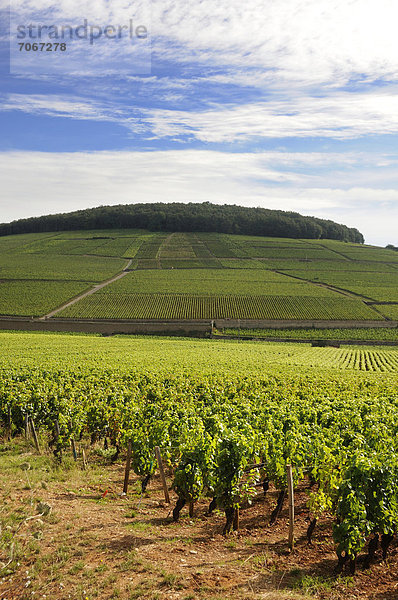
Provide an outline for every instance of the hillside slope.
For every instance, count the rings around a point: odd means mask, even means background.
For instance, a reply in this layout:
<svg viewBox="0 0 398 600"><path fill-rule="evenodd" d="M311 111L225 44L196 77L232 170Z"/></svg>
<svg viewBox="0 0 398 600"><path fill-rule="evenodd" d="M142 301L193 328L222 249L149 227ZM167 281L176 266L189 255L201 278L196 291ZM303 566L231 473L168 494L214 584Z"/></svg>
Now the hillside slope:
<svg viewBox="0 0 398 600"><path fill-rule="evenodd" d="M59 309L53 316L69 318L126 319L314 319L382 321L388 319L398 319L398 254L391 250L329 240L305 240L207 233L156 233L143 230L128 230L122 229L15 235L0 238L0 315L43 316ZM64 305L74 297L78 298L87 291L91 293L63 310ZM101 281L109 283L97 290Z"/></svg>

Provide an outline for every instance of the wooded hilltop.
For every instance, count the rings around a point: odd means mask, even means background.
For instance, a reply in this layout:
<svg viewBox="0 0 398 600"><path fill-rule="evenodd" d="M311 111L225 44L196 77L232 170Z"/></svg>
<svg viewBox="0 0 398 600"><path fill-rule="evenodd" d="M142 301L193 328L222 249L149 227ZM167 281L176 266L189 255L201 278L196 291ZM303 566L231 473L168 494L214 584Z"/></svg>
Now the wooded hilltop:
<svg viewBox="0 0 398 600"><path fill-rule="evenodd" d="M303 216L298 213L233 205L215 205L208 202L202 203L162 203L103 206L71 212L16 220L10 223L0 224L0 235L76 230L115 229L134 228L155 231L212 232L261 236L314 239L333 239L347 242L364 243L364 237L358 230L335 222L314 217Z"/></svg>

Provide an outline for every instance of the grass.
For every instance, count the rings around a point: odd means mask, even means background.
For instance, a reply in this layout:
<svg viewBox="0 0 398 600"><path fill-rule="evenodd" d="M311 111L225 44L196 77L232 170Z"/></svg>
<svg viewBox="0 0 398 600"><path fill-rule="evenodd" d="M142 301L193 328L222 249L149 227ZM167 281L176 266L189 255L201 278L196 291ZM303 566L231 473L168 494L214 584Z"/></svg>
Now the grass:
<svg viewBox="0 0 398 600"><path fill-rule="evenodd" d="M80 572L85 568L85 564L84 561L80 560L81 561L78 561L69 569L68 574L73 575L74 575Z"/></svg>
<svg viewBox="0 0 398 600"><path fill-rule="evenodd" d="M190 537L186 535L182 536L178 536L165 540L165 543L169 544L173 544L180 543L187 546L191 546L194 542L193 538Z"/></svg>
<svg viewBox="0 0 398 600"><path fill-rule="evenodd" d="M289 576L293 581L290 587L294 590L298 590L303 592L307 595L319 597L320 594L330 593L336 586L336 578L335 578L313 574L304 573L299 569L297 568L290 571ZM346 585L350 583L347 580Z"/></svg>
<svg viewBox="0 0 398 600"><path fill-rule="evenodd" d="M138 531L145 531L149 529L151 529L151 525L148 523L141 521L136 521L138 522L127 523L125 524L126 526Z"/></svg>

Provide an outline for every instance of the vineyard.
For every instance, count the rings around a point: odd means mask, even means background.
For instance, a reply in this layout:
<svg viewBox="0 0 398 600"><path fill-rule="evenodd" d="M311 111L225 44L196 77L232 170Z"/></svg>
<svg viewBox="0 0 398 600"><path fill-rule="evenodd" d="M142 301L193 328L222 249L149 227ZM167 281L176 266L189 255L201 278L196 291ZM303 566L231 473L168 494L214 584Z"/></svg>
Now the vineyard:
<svg viewBox="0 0 398 600"><path fill-rule="evenodd" d="M264 344L253 341L191 339L180 339L177 344L174 338L161 337L115 336L105 338L101 336L34 333L0 333L2 367L9 369L17 367L22 369L36 367L43 369L70 369L70 364L79 363L89 369L95 369L99 363L105 363L111 367L127 370L133 367L146 372L153 365L156 371L181 370L191 373L209 372L221 374L238 372L248 377L261 375L266 370L285 372L300 369L313 372L331 370L355 374L356 378L367 374L362 372L373 371L397 373L398 348L394 347L371 348L364 346L345 346L341 348L319 348L304 344L268 342ZM366 355L373 357L368 360L359 358Z"/></svg>
<svg viewBox="0 0 398 600"><path fill-rule="evenodd" d="M398 328L352 328L340 329L336 328L324 329L304 328L296 329L249 329L225 328L219 331L214 332L215 336L220 335L234 337L265 338L270 339L274 338L283 339L321 340L360 341L377 341L394 342L398 343Z"/></svg>
<svg viewBox="0 0 398 600"><path fill-rule="evenodd" d="M106 287L102 293L150 293L154 294L163 293L209 295L244 295L248 296L265 295L297 295L313 297L318 296L340 298L340 296L324 287L311 285L306 282L292 279L281 274L266 270L233 269L217 270L179 270L164 270L132 272L122 279Z"/></svg>
<svg viewBox="0 0 398 600"><path fill-rule="evenodd" d="M382 317L357 300L345 298L327 298L292 296L233 296L206 296L182 294L150 294L104 293L98 292L59 313L59 317L110 319L208 319L232 318L241 319L303 319L382 320Z"/></svg>
<svg viewBox="0 0 398 600"><path fill-rule="evenodd" d="M173 524L170 542L186 535L187 523L200 523L213 535L230 537L235 530L242 541L249 540L253 526L258 528L265 544L270 526L283 529L286 518L288 464L292 465L294 488L300 503L299 519L304 538L297 539L297 561L318 552L328 535L336 559L327 563L326 572L334 579L338 573L360 576L364 568L378 569L382 557L396 556L396 533L398 525L398 393L398 349L392 348L372 349L368 347L313 348L309 345L158 338L135 338L80 335L0 333L0 419L5 437L15 441L27 435L32 451L52 458L54 468L67 480L73 450L79 465L89 457L88 479L95 470L94 457L100 453L113 467L129 465L133 471L124 483L128 498L139 498L135 519L144 514L153 496L151 530L155 538L159 524ZM1 585L20 572L11 536L0 534ZM154 491L158 483L159 464L164 467L172 503L161 519L155 515L164 505ZM123 476L111 485L103 468L99 501L115 486L122 492ZM17 515L9 526L19 540L21 519ZM89 509L99 519L105 507L91 504ZM195 597L211 599L213 594L201 595L199 587ZM113 492L110 508L118 503L117 495ZM247 558L255 562L255 546ZM190 546L193 557L201 546ZM26 474L31 487L34 472ZM249 598L235 593L227 598ZM120 518L114 514L112 529ZM154 449L160 448L160 464ZM66 496L76 502L76 494Z"/></svg>
<svg viewBox="0 0 398 600"><path fill-rule="evenodd" d="M22 434L28 419L32 420L37 431L49 434L56 461L70 448L71 440L90 439L92 443L106 437L115 454L114 459L131 443L133 471L141 477L144 491L155 471L154 449L159 445L164 460L173 471L172 488L178 496L172 518L177 521L185 504L196 503L200 498L209 497L210 513L216 506L225 512L224 534L236 528L239 508L251 503L260 484L266 492L271 482L280 491L278 504L269 519L274 520L281 508L286 489L286 464L291 463L294 468L295 485L307 479L310 483L308 511L312 519L307 538L316 536L315 522L325 513L334 515L333 533L340 571L348 559L353 574L356 559L369 541L367 561L371 562L379 541L385 555L398 526L398 476L397 447L398 397L392 380L339 378L329 375L280 375L270 373L264 376L165 374L161 376L149 372L82 369L55 371L33 368L20 370L2 369L0 389L2 422L12 435ZM397 370L397 353L374 353L360 350L338 358L347 367L370 370Z"/></svg>
<svg viewBox="0 0 398 600"><path fill-rule="evenodd" d="M305 240L211 233L153 232L136 229L104 230L24 234L0 238L0 315L42 317L56 309L55 317L109 319L207 319L224 318L259 319L384 320L395 320L398 303L398 261L396 252L380 248L327 240ZM94 296L86 297L62 312L62 305L98 283L107 283ZM113 282L109 281L124 271L123 277Z"/></svg>
<svg viewBox="0 0 398 600"><path fill-rule="evenodd" d="M385 315L394 320L398 320L398 303L394 303L396 304L382 305L378 305L378 307Z"/></svg>
<svg viewBox="0 0 398 600"><path fill-rule="evenodd" d="M38 316L45 312L50 311L54 306L66 301L90 288L92 284L74 281L36 281L30 280L22 281L14 280L6 283L0 281L0 313L9 313L12 306L12 314L23 316L25 315Z"/></svg>

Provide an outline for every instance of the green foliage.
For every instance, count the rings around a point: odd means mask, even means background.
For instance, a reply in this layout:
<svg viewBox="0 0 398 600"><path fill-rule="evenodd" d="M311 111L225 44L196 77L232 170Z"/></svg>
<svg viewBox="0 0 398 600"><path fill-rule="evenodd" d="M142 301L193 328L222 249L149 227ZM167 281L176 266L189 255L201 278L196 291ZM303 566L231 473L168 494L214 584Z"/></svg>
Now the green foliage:
<svg viewBox="0 0 398 600"><path fill-rule="evenodd" d="M398 320L398 302L397 304L391 305L375 305L375 309L376 307L381 313L394 320Z"/></svg>
<svg viewBox="0 0 398 600"><path fill-rule="evenodd" d="M86 299L64 314L65 317L110 318L207 319L218 318L383 320L384 316L396 318L394 303L398 302L398 259L395 251L324 239L318 240L215 233L207 231L183 233L179 231L158 233L140 229L112 229L27 234L0 237L0 280L16 286L27 280L37 283L38 290L43 285L59 286L58 293L38 294L31 288L32 308L26 301L16 313L3 287L4 305L3 314L44 314L57 306L55 295L63 301L74 297L74 292L67 297L65 282L94 283L108 280L128 266L127 259L132 259L129 269L132 273L104 287L90 299Z"/></svg>
<svg viewBox="0 0 398 600"><path fill-rule="evenodd" d="M206 319L204 320L231 318L238 319L295 319L382 320L382 317L358 300L346 298L328 298L300 296L237 296L231 295L221 296L178 294L102 293L98 292L61 311L58 316L74 318L147 319Z"/></svg>
<svg viewBox="0 0 398 600"><path fill-rule="evenodd" d="M245 367L242 363L242 344L181 340L178 345L187 362L180 361L176 341L155 339L156 355L153 340L127 340L55 335L1 334L2 366L0 373L0 421L6 427L11 413L12 434L22 433L26 414L33 418L38 432L53 432L55 419L59 422L60 433L56 448L58 452L69 447L71 437L89 436L94 440L106 435L112 445L125 448L128 440L132 442L134 471L145 478L156 470L155 447L161 447L163 457L174 470L173 487L182 499L193 502L205 495L216 496L220 508L233 509L251 501L262 471L279 489L286 487L286 464L293 463L296 484L307 472L318 483L309 500L310 511L318 518L325 510L335 516L334 535L337 549L354 559L372 534L393 534L398 528L398 442L397 433L398 411L397 377L368 374L353 377L349 370L322 372L308 370L308 351L312 361L326 350L325 364L330 364L330 356L339 356L339 349L304 348L288 344L267 346L265 355L261 344L243 343L249 359ZM273 361L280 353L291 367L277 370ZM383 350L385 359L395 360L395 374L398 370L397 350ZM92 345L92 362L77 361L73 351L83 358ZM213 348L215 353L208 363L199 363L205 349L210 356ZM107 358L107 367L100 368L101 351ZM230 369L221 365L224 351ZM55 350L52 364L48 359L50 347ZM64 363L55 354L58 342ZM295 359L301 359L301 368L292 368ZM260 369L256 370L254 360L257 355ZM123 352L129 360L123 363Z"/></svg>
<svg viewBox="0 0 398 600"><path fill-rule="evenodd" d="M247 424L242 423L242 430L247 429L243 434L238 430L232 430L218 442L215 473L215 496L217 497L219 505L225 509L232 508L239 508L241 501L249 502L256 492L254 485L258 480L258 469L251 470L243 482L242 479L246 469L250 463L255 463L257 458L256 450L260 450L256 444L256 436L254 431L250 432Z"/></svg>
<svg viewBox="0 0 398 600"><path fill-rule="evenodd" d="M334 527L334 537L337 544L337 550L341 553L345 550L352 559L363 549L367 539L371 533L395 535L398 523L398 464L395 453L390 452L382 445L381 452L373 450L366 452L362 449L350 458L337 492L336 503L336 515L338 520Z"/></svg>
<svg viewBox="0 0 398 600"><path fill-rule="evenodd" d="M205 202L203 203L133 204L129 205L105 206L68 213L23 219L7 224L0 224L0 235L34 232L71 230L76 229L85 230L97 227L106 229L129 228L144 228L153 231L191 231L229 233L237 233L253 235L267 235L291 238L326 238L363 243L363 236L358 230L326 220L302 216L297 213L257 208L251 208L232 205L215 205Z"/></svg>
<svg viewBox="0 0 398 600"><path fill-rule="evenodd" d="M189 502L195 502L201 497L205 489L209 492L214 491L214 465L215 441L210 434L206 431L202 420L191 417L184 425L179 446L179 452L180 456L179 461L174 473L173 488L179 496Z"/></svg>
<svg viewBox="0 0 398 600"><path fill-rule="evenodd" d="M243 269L235 270L211 270L203 269L191 270L187 269L183 271L177 270L159 271L155 273L139 272L133 272L103 289L98 293L105 294L130 293L170 294L186 294L215 296L220 295L238 295L255 296L263 295L288 296L295 295L316 297L315 296L339 298L340 296L324 288L295 280L280 274L265 270L247 270Z"/></svg>
<svg viewBox="0 0 398 600"><path fill-rule="evenodd" d="M153 259L158 258L159 251L161 246L168 236L160 234L153 234L150 236L146 237L144 241L140 246L136 254L135 253L135 258L140 259Z"/></svg>
<svg viewBox="0 0 398 600"><path fill-rule="evenodd" d="M8 281L0 282L0 314L5 315L28 316L40 316L46 313L88 289L92 287L92 283L86 282L64 281L34 281L28 280L24 281L12 280Z"/></svg>
<svg viewBox="0 0 398 600"><path fill-rule="evenodd" d="M82 281L99 282L110 277L123 269L127 263L126 259L92 256L78 256L74 255L68 256L48 254L16 254L0 254L0 279L15 280L38 280ZM2 240L0 237L0 253Z"/></svg>
<svg viewBox="0 0 398 600"><path fill-rule="evenodd" d="M187 258L182 258L178 259L161 259L160 263L161 269L165 270L180 269L218 269L222 268L221 262L217 259L211 258L202 258L204 259L197 258L193 259Z"/></svg>
<svg viewBox="0 0 398 600"><path fill-rule="evenodd" d="M226 328L216 332L215 335L265 338L316 340L367 341L389 341L398 342L398 327L388 328L383 327L377 328L369 328L346 328L342 329L330 328L325 329L309 328L285 329L242 329Z"/></svg>
<svg viewBox="0 0 398 600"><path fill-rule="evenodd" d="M288 271L298 277L309 280L316 283L319 282L325 283L334 287L352 292L358 295L378 301L385 301L398 302L398 272L372 272L355 271L354 267L349 271L339 271L325 270L319 271L313 270L309 271L299 270Z"/></svg>

